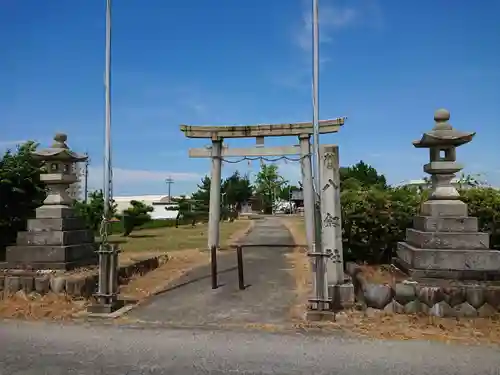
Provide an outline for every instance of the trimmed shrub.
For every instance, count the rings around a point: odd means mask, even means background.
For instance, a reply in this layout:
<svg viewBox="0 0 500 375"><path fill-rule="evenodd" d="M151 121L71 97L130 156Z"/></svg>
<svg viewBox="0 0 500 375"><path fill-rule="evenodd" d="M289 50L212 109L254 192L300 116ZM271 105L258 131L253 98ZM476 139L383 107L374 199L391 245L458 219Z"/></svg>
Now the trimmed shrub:
<svg viewBox="0 0 500 375"><path fill-rule="evenodd" d="M408 187L384 189L376 186L365 187L352 183L348 189L344 188L341 194L343 233L344 257L346 261L351 261L373 263L382 263L389 262L396 252L397 242L404 241L406 228L412 227L412 218L418 214L420 206L427 198L427 191L421 192L417 189ZM492 248L500 248L500 191L492 188L482 188L478 187L460 191L462 198L468 205L470 216L479 217L479 230L490 234Z"/></svg>

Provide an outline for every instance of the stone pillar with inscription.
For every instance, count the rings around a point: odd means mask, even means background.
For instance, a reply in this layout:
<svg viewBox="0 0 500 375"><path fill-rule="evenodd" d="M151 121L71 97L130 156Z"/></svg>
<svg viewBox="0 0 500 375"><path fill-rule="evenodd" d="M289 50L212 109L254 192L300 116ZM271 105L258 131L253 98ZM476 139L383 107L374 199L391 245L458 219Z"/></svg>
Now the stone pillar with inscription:
<svg viewBox="0 0 500 375"><path fill-rule="evenodd" d="M320 150L321 164L321 180L323 185L321 190L322 214L322 244L329 257L327 265L328 283L329 285L342 283L344 279L342 249L342 235L340 201L340 185L339 166L338 147L334 145L323 145Z"/></svg>
<svg viewBox="0 0 500 375"><path fill-rule="evenodd" d="M334 145L322 145L320 149L320 164L322 185L321 190L322 240L322 245L325 251L329 256L327 263L327 274L329 290L329 298L331 298L334 306L350 306L354 301L354 288L348 277L344 273L342 234L341 205L340 198L340 175L339 152L338 146Z"/></svg>

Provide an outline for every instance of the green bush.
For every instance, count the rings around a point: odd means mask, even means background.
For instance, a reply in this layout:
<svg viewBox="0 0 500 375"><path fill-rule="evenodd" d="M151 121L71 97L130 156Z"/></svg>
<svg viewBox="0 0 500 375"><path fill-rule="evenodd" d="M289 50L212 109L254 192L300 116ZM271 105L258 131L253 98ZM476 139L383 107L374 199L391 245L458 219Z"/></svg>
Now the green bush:
<svg viewBox="0 0 500 375"><path fill-rule="evenodd" d="M427 198L427 192L420 193L418 189L405 187L401 188L383 188L375 186L365 187L351 183L348 189L343 188L341 196L343 227L343 234L344 256L346 261L352 261L372 263L379 263L388 262L395 254L397 242L404 241L406 228L412 227L412 218L418 214L420 206ZM500 248L500 191L490 188L481 188L477 187L461 191L462 198L469 206L469 215L479 218L479 230L490 233L491 237L491 248Z"/></svg>
<svg viewBox="0 0 500 375"><path fill-rule="evenodd" d="M469 216L473 216L478 218L479 226L479 231L490 233L490 237L491 247L495 249L500 249L500 190L489 188L476 187L460 191L462 199L468 204Z"/></svg>
<svg viewBox="0 0 500 375"><path fill-rule="evenodd" d="M16 151L7 151L2 155L0 155L0 261L4 259L5 255L5 246L12 244L15 242L18 231L25 230L27 219L34 216L35 208L41 205L46 196L44 185L40 180L40 172L42 168L41 162L33 158L32 152L36 150L37 146L34 142L27 142L22 145L18 146Z"/></svg>

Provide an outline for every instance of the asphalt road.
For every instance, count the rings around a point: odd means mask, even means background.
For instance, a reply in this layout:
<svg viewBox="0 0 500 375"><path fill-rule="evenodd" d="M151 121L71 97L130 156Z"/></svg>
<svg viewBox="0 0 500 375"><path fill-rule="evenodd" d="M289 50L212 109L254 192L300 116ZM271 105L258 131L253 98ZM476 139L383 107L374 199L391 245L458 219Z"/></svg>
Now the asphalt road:
<svg viewBox="0 0 500 375"><path fill-rule="evenodd" d="M463 347L423 342L362 341L331 336L293 335L222 331L217 332L125 327L106 325L86 325L0 321L0 375L42 375L100 374L113 375L138 374L222 374L299 374L388 375L392 374L487 375L500 374L500 357L498 349L479 347Z"/></svg>

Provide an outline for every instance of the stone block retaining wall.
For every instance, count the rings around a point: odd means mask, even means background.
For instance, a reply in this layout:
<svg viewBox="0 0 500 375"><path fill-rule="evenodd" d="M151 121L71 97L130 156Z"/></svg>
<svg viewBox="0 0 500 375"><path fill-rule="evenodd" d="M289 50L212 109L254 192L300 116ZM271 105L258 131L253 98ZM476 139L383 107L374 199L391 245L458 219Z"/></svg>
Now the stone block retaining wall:
<svg viewBox="0 0 500 375"><path fill-rule="evenodd" d="M76 273L47 272L16 270L0 270L0 298L14 294L21 290L28 294L34 292L43 295L48 293L65 294L71 297L80 297L89 298L96 292L98 284L98 268ZM118 272L119 285L124 285L128 283L131 277L138 274L142 275L159 267L168 261L168 255L161 255L136 261L119 267Z"/></svg>
<svg viewBox="0 0 500 375"><path fill-rule="evenodd" d="M453 282L446 285L439 285L435 282L426 283L407 280L392 285L371 283L365 279L359 267L355 264L347 264L347 271L352 277L355 287L356 300L365 307L383 311L387 313L398 313L411 314L422 313L433 316L446 317L490 317L500 313L500 285L495 285L483 283L467 283Z"/></svg>

